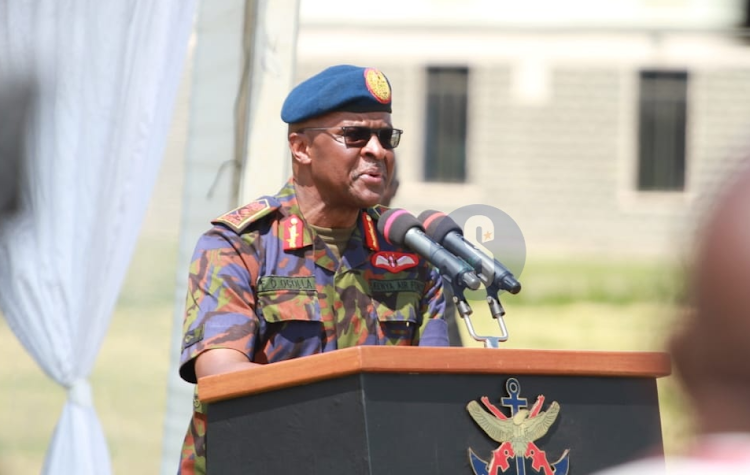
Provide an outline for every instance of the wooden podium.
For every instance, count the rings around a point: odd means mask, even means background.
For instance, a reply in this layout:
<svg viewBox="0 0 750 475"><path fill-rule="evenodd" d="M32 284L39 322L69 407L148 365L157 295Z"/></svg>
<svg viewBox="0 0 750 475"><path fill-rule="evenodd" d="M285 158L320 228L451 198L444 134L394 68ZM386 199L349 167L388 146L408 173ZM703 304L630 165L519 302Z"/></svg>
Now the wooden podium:
<svg viewBox="0 0 750 475"><path fill-rule="evenodd" d="M602 468L663 450L656 378L670 374L670 358L664 353L360 346L282 362L239 372L202 378L199 382L199 398L208 404L207 466L209 474L283 475L288 474L362 475L439 474L510 474L583 475ZM515 418L521 443L515 445L517 453L508 451L512 444L494 440L467 411L469 401L477 401L492 425L513 424L512 415L528 410L527 420L553 416L553 401L559 409L545 435L528 443L522 413ZM544 413L533 414L535 402Z"/></svg>

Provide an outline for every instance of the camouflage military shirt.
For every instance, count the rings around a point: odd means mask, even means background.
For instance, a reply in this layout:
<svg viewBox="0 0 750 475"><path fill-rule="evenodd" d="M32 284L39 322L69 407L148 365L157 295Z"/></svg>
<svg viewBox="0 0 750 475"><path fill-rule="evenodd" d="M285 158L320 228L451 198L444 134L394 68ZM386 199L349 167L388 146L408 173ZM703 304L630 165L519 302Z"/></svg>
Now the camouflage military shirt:
<svg viewBox="0 0 750 475"><path fill-rule="evenodd" d="M180 374L186 381L196 383L194 360L202 351L218 348L235 348L255 363L271 363L357 345L415 345L448 346L447 327L443 318L445 303L441 278L437 270L418 256L389 244L376 232L375 223L379 216L379 208L363 209L356 227L340 260L301 218L292 179L277 195L266 197L230 212L214 221L214 226L199 239L190 268ZM183 447L180 473L184 475L205 472L206 408L196 397L193 404L195 410Z"/></svg>

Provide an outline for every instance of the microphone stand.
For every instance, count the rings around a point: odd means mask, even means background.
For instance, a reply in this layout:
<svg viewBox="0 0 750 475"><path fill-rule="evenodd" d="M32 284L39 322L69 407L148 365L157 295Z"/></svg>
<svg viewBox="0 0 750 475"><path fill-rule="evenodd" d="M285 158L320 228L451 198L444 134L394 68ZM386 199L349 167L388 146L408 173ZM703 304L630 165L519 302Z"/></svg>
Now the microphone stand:
<svg viewBox="0 0 750 475"><path fill-rule="evenodd" d="M505 312L499 300L498 295L501 289L494 283L487 287L487 300L493 319L497 320L501 331L501 336L494 336L488 335L484 336L478 335L475 331L470 318L472 311L464 297L462 288L457 290L455 285L453 285L454 294L453 299L459 314L465 323L470 335L477 341L483 342L485 348L499 348L499 343L507 341L509 335L503 318Z"/></svg>

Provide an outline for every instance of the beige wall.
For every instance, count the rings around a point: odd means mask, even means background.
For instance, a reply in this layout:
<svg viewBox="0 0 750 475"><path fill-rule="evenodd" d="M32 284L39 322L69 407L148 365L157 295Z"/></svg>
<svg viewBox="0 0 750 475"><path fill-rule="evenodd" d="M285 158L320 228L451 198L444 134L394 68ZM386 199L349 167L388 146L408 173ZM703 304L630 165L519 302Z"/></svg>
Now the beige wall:
<svg viewBox="0 0 750 475"><path fill-rule="evenodd" d="M725 175L743 155L750 155L750 48L723 36L682 32L657 36L629 31L611 33L563 31L548 33L543 31L503 34L491 29L453 28L449 32L427 28L362 29L304 26L300 29L297 78L302 79L329 65L343 62L378 67L386 73L394 88L394 123L406 131L398 152L402 186L395 204L416 213L429 207L449 212L465 204L482 203L502 209L517 221L525 235L530 253L589 253L611 255L674 255L689 236L695 218ZM641 68L682 68L689 71L688 137L686 190L681 193L645 193L634 190L637 155L638 72ZM462 65L470 68L469 103L468 180L463 185L429 184L422 182L425 67L441 65Z"/></svg>

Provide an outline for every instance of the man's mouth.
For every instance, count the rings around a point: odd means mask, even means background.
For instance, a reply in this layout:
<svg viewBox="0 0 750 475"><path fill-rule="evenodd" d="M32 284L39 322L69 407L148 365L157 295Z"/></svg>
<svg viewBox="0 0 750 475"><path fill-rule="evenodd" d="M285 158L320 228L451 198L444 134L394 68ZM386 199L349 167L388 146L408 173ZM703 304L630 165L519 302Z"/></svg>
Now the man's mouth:
<svg viewBox="0 0 750 475"><path fill-rule="evenodd" d="M363 172L359 173L358 177L362 178L362 177L366 178L381 179L385 178L382 172L378 170L368 170Z"/></svg>

